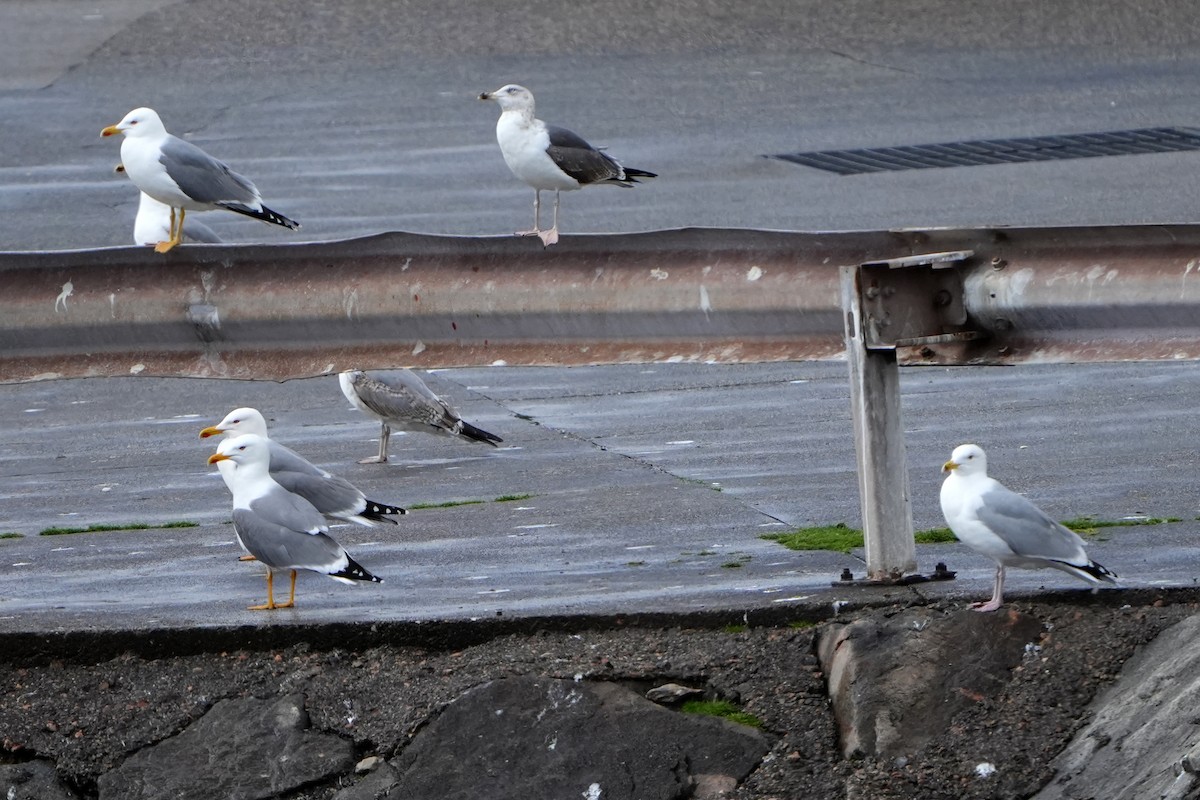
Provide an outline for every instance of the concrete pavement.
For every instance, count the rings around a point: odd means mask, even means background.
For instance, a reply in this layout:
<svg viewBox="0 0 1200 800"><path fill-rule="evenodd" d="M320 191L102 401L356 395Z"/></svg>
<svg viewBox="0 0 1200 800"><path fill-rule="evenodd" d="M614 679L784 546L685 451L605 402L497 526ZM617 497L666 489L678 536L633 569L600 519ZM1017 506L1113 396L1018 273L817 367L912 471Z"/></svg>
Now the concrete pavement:
<svg viewBox="0 0 1200 800"><path fill-rule="evenodd" d="M7 493L0 503L0 532L21 532L22 538L0 539L0 631L106 630L482 618L808 606L927 595L980 600L991 590L991 563L958 544L918 546L919 568L928 573L939 560L960 573L956 581L890 590L831 589L843 567L862 575L861 555L792 552L760 535L808 525L858 521L853 446L843 363L750 365L663 364L562 369L497 367L435 371L428 382L475 423L506 438L501 450L412 434L393 440L394 464L361 466L356 460L375 453L377 426L347 406L332 376L283 384L130 378L63 381L0 387L0 473ZM1106 529L1088 545L1094 558L1120 574L1125 587L1192 586L1200 567L1195 416L1192 407L1200 379L1191 363L1001 368L915 369L902 373L916 527L943 526L937 506L940 466L954 445L972 439L988 448L993 474L1058 518L1179 517L1173 525ZM314 574L301 576L297 609L266 615L244 609L264 596L262 567L240 562L229 522L230 497L206 459L214 445L197 438L198 430L246 402L266 411L275 437L360 486L373 498L404 505L469 503L415 510L393 527L338 526L333 534L385 584L350 588ZM52 526L182 520L200 523L196 528L38 536ZM1014 596L1046 588L1087 590L1065 574L1013 570L1008 584Z"/></svg>

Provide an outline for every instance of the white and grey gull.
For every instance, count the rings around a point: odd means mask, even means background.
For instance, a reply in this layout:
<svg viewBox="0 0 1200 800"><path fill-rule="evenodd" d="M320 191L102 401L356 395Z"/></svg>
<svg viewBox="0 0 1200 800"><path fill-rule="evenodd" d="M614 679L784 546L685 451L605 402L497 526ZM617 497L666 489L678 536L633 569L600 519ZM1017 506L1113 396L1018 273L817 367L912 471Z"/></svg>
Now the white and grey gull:
<svg viewBox="0 0 1200 800"><path fill-rule="evenodd" d="M122 134L121 159L125 173L140 190L171 209L169 238L155 245L156 252L165 252L182 243L185 212L224 209L296 230L300 224L263 205L261 195L253 183L195 145L168 133L158 114L152 109L143 107L132 110L119 123L102 129L102 136Z"/></svg>
<svg viewBox="0 0 1200 800"><path fill-rule="evenodd" d="M436 394L412 370L404 369L386 377L368 374L359 370L343 371L339 376L340 387L344 395L355 408L381 421L381 436L378 456L364 459L359 463L386 463L390 435L393 429L405 431L457 437L467 441L480 442L497 446L503 439L463 420L453 408Z"/></svg>
<svg viewBox="0 0 1200 800"><path fill-rule="evenodd" d="M1093 584L1114 583L1117 575L1089 558L1079 535L1052 519L1028 499L1010 490L987 474L987 460L983 449L973 443L957 446L942 470L948 474L940 491L940 504L947 524L958 539L976 551L994 560L997 566L991 600L971 606L978 611L994 611L1002 605L1006 567L1058 569Z"/></svg>
<svg viewBox="0 0 1200 800"><path fill-rule="evenodd" d="M269 474L270 450L268 441L252 433L223 440L207 463L216 465L233 498L232 518L239 543L246 551L267 568L267 603L249 607L251 611L293 607L295 601L295 587L298 570L314 571L348 584L382 581L352 558L342 546L330 536L323 516L311 503L279 485ZM291 584L288 602L275 603L273 590L274 571L290 571Z"/></svg>
<svg viewBox="0 0 1200 800"><path fill-rule="evenodd" d="M519 85L509 84L494 91L480 93L479 100L494 100L502 110L496 127L497 139L505 162L514 175L535 190L534 229L520 232L516 235L537 235L546 247L558 241L558 215L561 191L577 190L590 185L606 184L630 188L642 179L657 177L656 173L625 167L615 159L566 128L546 124L535 116L535 102L531 90ZM553 226L543 231L540 225L540 193L544 190L555 192Z"/></svg>
<svg viewBox="0 0 1200 800"><path fill-rule="evenodd" d="M313 464L294 451L269 437L265 418L257 409L245 407L233 410L214 426L204 428L199 434L201 438L222 435L230 439L246 433L258 435L269 443L269 471L272 478L285 489L306 499L320 512L327 517L345 520L368 526L376 522L398 523L388 515L403 515L408 512L403 508L368 499L363 492L348 481Z"/></svg>

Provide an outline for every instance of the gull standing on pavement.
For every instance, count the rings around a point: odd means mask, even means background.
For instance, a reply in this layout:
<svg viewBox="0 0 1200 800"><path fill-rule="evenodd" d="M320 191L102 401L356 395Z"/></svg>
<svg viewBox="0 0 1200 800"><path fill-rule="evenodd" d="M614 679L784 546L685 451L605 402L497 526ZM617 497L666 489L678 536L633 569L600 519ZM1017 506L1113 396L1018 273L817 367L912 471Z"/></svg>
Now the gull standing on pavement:
<svg viewBox="0 0 1200 800"><path fill-rule="evenodd" d="M217 425L203 429L200 433L201 438L224 434L228 439L247 433L258 435L269 442L269 470L271 477L285 489L303 497L325 516L372 526L374 522L398 523L386 515L403 515L408 512L403 508L380 503L366 498L364 493L347 481L311 463L292 450L268 437L266 421L261 412L253 408L239 408L232 411Z"/></svg>
<svg viewBox="0 0 1200 800"><path fill-rule="evenodd" d="M382 428L378 457L364 459L359 463L386 463L388 443L392 429L457 437L467 441L481 442L497 446L503 439L463 420L452 407L437 396L412 370L404 369L386 377L367 374L358 370L345 371L339 375L339 384L344 395L356 409L380 420Z"/></svg>
<svg viewBox="0 0 1200 800"><path fill-rule="evenodd" d="M976 551L994 560L997 565L992 598L987 602L972 604L975 610L987 612L997 610L1003 604L1003 590L1006 567L1035 568L1055 568L1093 584L1114 583L1117 575L1089 558L1079 535L1051 519L1028 499L1013 492L987 475L987 460L983 449L973 443L957 446L942 470L948 474L940 491L940 503L947 524L958 539Z"/></svg>
<svg viewBox="0 0 1200 800"><path fill-rule="evenodd" d="M249 610L268 610L293 607L297 572L301 569L321 573L348 584L381 581L354 560L328 533L324 518L310 502L282 488L269 474L270 449L268 441L253 433L222 441L216 453L207 460L210 465L216 464L233 497L233 521L238 540L244 549L267 567L267 602L263 605L251 606ZM273 575L276 570L290 570L291 587L288 602L276 604L273 594Z"/></svg>

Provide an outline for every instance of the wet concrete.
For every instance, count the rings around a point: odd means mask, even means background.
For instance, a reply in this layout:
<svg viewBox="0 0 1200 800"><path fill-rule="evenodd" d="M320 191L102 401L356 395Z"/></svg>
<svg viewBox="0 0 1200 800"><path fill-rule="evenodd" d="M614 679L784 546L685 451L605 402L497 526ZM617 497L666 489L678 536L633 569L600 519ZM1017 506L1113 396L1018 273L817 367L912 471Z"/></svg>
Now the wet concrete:
<svg viewBox="0 0 1200 800"><path fill-rule="evenodd" d="M279 627L414 623L597 615L831 609L834 603L935 596L979 600L991 589L991 563L957 544L918 546L922 571L943 560L960 575L954 582L885 590L835 589L829 585L846 567L862 576L862 554L792 552L760 536L800 526L858 521L854 454L843 363L743 365L665 364L558 369L501 367L434 371L428 381L471 421L505 438L502 450L414 434L393 439L393 463L361 466L356 460L375 453L378 427L346 405L332 376L283 384L134 378L63 381L0 387L0 470L7 493L0 503L0 529L23 537L0 540L0 632L140 632L201 628L244 639ZM1090 555L1121 575L1125 587L1192 586L1199 570L1194 401L1200 377L1190 363L903 370L904 410L916 528L941 527L937 501L941 464L955 444L973 440L988 448L993 474L1061 519L1090 515L1107 520L1140 514L1181 520L1162 526L1106 529L1089 541ZM268 614L244 610L265 594L261 566L238 562L225 487L205 461L213 446L196 434L234 407L247 403L265 410L276 438L358 485L373 498L402 505L470 503L414 510L394 527L337 526L333 534L385 583L351 588L309 573L300 576L297 608ZM194 528L39 536L48 526L179 521L198 522ZM1007 583L1014 597L1045 588L1087 591L1062 573L1013 570Z"/></svg>
<svg viewBox="0 0 1200 800"><path fill-rule="evenodd" d="M469 235L499 235L528 226L533 194L506 171L494 140L496 109L474 98L511 80L530 85L545 119L574 129L629 164L660 173L661 178L632 190L594 189L563 198L563 234L703 226L814 230L952 226L1192 222L1196 217L1188 180L1198 156L1186 153L841 177L760 157L772 153L1200 124L1198 25L1192 3L984 2L879 4L844 3L831 15L820 3L759 0L730 12L695 1L650 8L638 3L524 4L497 9L467 2L295 4L214 0L161 4L145 0L111 0L86 7L96 19L80 20L74 3L3 3L0 11L0 75L13 76L0 94L0 208L4 213L3 250L84 248L131 243L137 191L113 170L119 145L98 132L139 104L157 107L170 129L206 148L255 180L269 204L304 223L297 234L221 212L202 217L228 242L325 240L392 230Z"/></svg>

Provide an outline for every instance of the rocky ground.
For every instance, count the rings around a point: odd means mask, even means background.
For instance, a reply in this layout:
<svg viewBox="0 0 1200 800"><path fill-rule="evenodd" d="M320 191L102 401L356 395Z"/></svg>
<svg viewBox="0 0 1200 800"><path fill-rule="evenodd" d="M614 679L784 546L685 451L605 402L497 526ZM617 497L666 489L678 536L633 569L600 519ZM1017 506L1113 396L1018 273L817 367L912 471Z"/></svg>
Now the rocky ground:
<svg viewBox="0 0 1200 800"><path fill-rule="evenodd" d="M614 624L582 630L548 621L537 629L458 647L417 647L376 643L364 648L324 647L319 639L278 649L221 651L157 657L129 653L97 661L82 656L30 659L10 646L0 658L0 733L4 763L55 762L63 785L58 794L10 793L8 797L98 797L98 778L137 752L179 733L224 699L303 696L312 729L352 742L354 761L376 756L391 760L452 701L484 682L504 677L532 676L621 683L640 692L668 681L703 689L710 697L731 700L760 721L770 740L769 754L730 796L745 800L847 798L901 799L1028 798L1052 777L1051 761L1087 719L1087 707L1099 690L1111 683L1135 649L1196 610L1200 594L1177 591L1169 593L1073 594L1009 606L1043 623L1039 641L1030 642L1022 662L999 677L994 693L974 695L946 728L918 751L900 758L843 757L814 642L827 623L777 620L766 626L712 625L711 621L680 619L674 625ZM280 795L291 800L329 800L363 779L351 770ZM868 616L887 618L907 609L884 607L842 613L839 623ZM961 603L927 606L934 619L964 614Z"/></svg>

